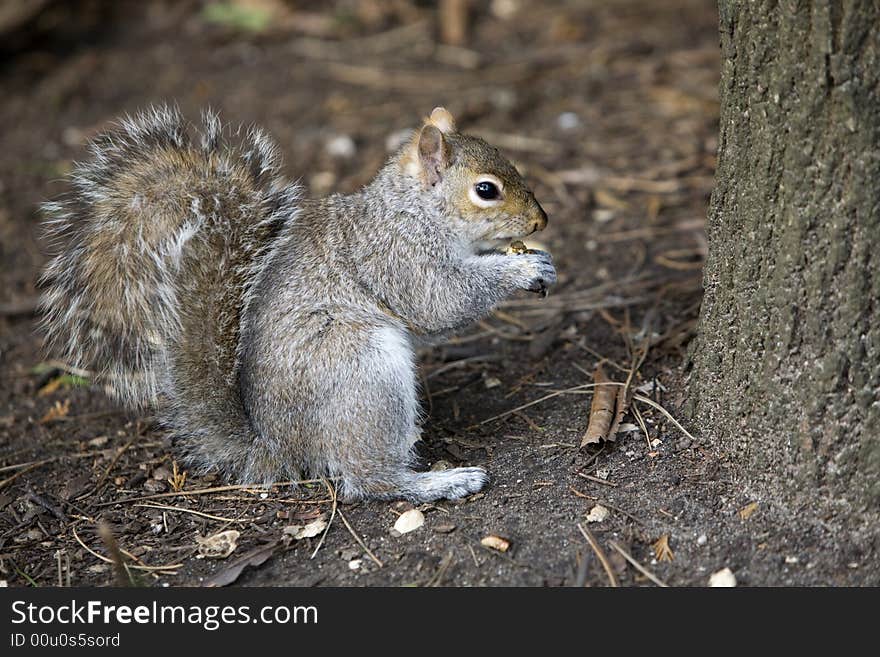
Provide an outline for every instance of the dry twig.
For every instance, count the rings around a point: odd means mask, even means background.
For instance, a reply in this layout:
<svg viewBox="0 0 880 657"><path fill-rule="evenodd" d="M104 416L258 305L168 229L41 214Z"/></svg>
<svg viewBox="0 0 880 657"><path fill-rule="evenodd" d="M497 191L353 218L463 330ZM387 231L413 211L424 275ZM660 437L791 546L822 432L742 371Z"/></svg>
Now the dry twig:
<svg viewBox="0 0 880 657"><path fill-rule="evenodd" d="M150 566L144 565L128 564L126 568L152 572L159 572L168 571L172 574L177 574L172 571L184 565L181 563L158 566ZM113 563L113 560L106 557L98 553L86 545L77 534L75 527L72 527L72 534L77 543L93 556L106 563Z"/></svg>
<svg viewBox="0 0 880 657"><path fill-rule="evenodd" d="M627 551L614 541L609 541L609 545L614 549L639 571L659 587L667 588L669 586L654 575L631 556Z"/></svg>
<svg viewBox="0 0 880 657"><path fill-rule="evenodd" d="M314 559L325 540L337 511L338 502L336 489L330 483L326 478L322 477L321 480L323 482L327 489L332 501L331 514L326 527L315 549L309 559Z"/></svg>
<svg viewBox="0 0 880 657"><path fill-rule="evenodd" d="M590 530L578 523L577 527L585 538L590 546L593 550L603 567L607 575L609 582L612 587L619 587L619 583L615 574L604 552Z"/></svg>
<svg viewBox="0 0 880 657"><path fill-rule="evenodd" d="M263 490L267 487L257 484L241 484L237 485L228 485L185 491L174 491L127 498L100 503L94 506L102 507L128 503L139 502L156 499L181 496L192 496L237 490L250 491ZM317 479L312 480L290 481L273 483L269 488L288 486L295 486L301 484L319 483L323 480Z"/></svg>
<svg viewBox="0 0 880 657"><path fill-rule="evenodd" d="M384 565L366 545L349 523L340 509L338 512L341 520L348 530L358 543L365 551L368 556L369 556L381 569Z"/></svg>
<svg viewBox="0 0 880 657"><path fill-rule="evenodd" d="M572 387L567 389L554 391L537 399L500 414L493 416L482 421L475 426L479 426L501 419L552 398L565 394L575 394L596 387L596 383L591 383ZM615 386L621 386L625 384L614 382L609 382L604 385Z"/></svg>
<svg viewBox="0 0 880 657"><path fill-rule="evenodd" d="M439 11L441 38L443 43L451 45L458 46L464 43L467 31L468 7L468 0L440 0L439 7Z"/></svg>
<svg viewBox="0 0 880 657"><path fill-rule="evenodd" d="M601 484L607 486L616 488L617 484L591 475L580 472L578 472L577 475L592 482Z"/></svg>
<svg viewBox="0 0 880 657"><path fill-rule="evenodd" d="M208 519L226 523L249 524L254 521L251 519L237 519L227 518L210 514L192 509L189 509L167 505L155 504L135 504L134 507L149 508L179 512L189 514Z"/></svg>
<svg viewBox="0 0 880 657"><path fill-rule="evenodd" d="M642 395L636 394L633 399L653 407L659 411L665 416L686 436L693 441L697 440L665 409L665 408L656 402Z"/></svg>

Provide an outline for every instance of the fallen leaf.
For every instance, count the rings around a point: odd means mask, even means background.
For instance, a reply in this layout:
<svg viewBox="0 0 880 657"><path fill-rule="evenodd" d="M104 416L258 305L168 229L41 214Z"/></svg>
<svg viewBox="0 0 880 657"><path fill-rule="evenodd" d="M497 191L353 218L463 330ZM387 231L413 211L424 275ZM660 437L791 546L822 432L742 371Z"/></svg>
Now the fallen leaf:
<svg viewBox="0 0 880 657"><path fill-rule="evenodd" d="M41 424L46 424L68 416L70 409L70 400L64 400L64 402L56 401L55 403L38 422Z"/></svg>
<svg viewBox="0 0 880 657"><path fill-rule="evenodd" d="M731 569L727 567L712 574L709 579L709 587L735 587L737 584L736 578Z"/></svg>
<svg viewBox="0 0 880 657"><path fill-rule="evenodd" d="M606 440L611 441L615 441L624 417L629 409L631 398L631 393L626 386L620 386L617 390L615 405L616 404L615 416L609 431Z"/></svg>
<svg viewBox="0 0 880 657"><path fill-rule="evenodd" d="M423 513L417 509L410 509L399 516L393 527L399 534L406 534L419 528L424 525L425 519Z"/></svg>
<svg viewBox="0 0 880 657"><path fill-rule="evenodd" d="M488 535L481 539L481 545L494 550L502 552L506 552L510 546L510 542L506 539L496 535Z"/></svg>
<svg viewBox="0 0 880 657"><path fill-rule="evenodd" d="M594 370L593 379L596 385L593 395L588 426L579 446L583 446L598 443L608 435L614 415L616 402L616 391L615 386L605 385L609 380L600 362Z"/></svg>
<svg viewBox="0 0 880 657"><path fill-rule="evenodd" d="M290 525L284 528L282 533L284 537L290 540L299 540L305 538L310 538L321 534L327 528L327 522L322 516L304 525Z"/></svg>
<svg viewBox="0 0 880 657"><path fill-rule="evenodd" d="M196 536L196 541L198 545L198 553L201 557L210 558L222 559L226 558L234 552L237 547L237 541L240 536L240 532L236 530L226 530L208 537Z"/></svg>
<svg viewBox="0 0 880 657"><path fill-rule="evenodd" d="M755 513L758 507L758 502L752 502L739 510L739 515L742 520L746 520Z"/></svg>
<svg viewBox="0 0 880 657"><path fill-rule="evenodd" d="M669 534L664 534L657 541L653 543L652 547L657 561L672 561L674 558L674 554L669 545Z"/></svg>
<svg viewBox="0 0 880 657"><path fill-rule="evenodd" d="M48 396L63 386L67 388L71 387L88 386L89 380L81 376L67 374L63 374L52 379L45 385L38 390L38 396Z"/></svg>
<svg viewBox="0 0 880 657"><path fill-rule="evenodd" d="M604 521L609 516L609 511L606 507L596 504L598 505L593 506L586 517L587 523L595 523Z"/></svg>
<svg viewBox="0 0 880 657"><path fill-rule="evenodd" d="M614 441L621 430L623 419L630 408L631 392L627 386L614 386L605 373L600 362L594 371L593 380L596 385L591 404L590 416L587 429L581 441L581 447L591 444L596 444L603 440Z"/></svg>
<svg viewBox="0 0 880 657"><path fill-rule="evenodd" d="M255 567L262 564L275 554L282 545L281 540L276 540L266 545L251 551L233 562L227 567L215 575L204 582L203 586L208 587L220 587L228 585L236 581L246 567Z"/></svg>

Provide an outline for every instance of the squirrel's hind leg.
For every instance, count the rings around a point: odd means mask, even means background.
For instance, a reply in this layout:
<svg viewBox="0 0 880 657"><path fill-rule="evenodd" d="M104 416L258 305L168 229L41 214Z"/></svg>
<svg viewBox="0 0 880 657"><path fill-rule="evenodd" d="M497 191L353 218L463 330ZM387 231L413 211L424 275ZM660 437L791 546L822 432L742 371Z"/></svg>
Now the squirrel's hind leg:
<svg viewBox="0 0 880 657"><path fill-rule="evenodd" d="M488 475L482 468L466 467L434 472L417 472L413 468L416 462L414 447L420 432L417 425L418 405L415 359L408 334L394 326L368 329L358 338L349 343L357 353L356 357L341 357L336 363L338 368L332 375L346 384L335 388L345 396L337 399L326 397L322 400L323 449L329 472L339 480L339 494L344 499L407 499L414 502L427 502L443 498L458 499L479 491L488 482ZM347 352L340 340L336 345L338 355ZM349 331L345 341L353 340ZM357 394L351 395L351 386Z"/></svg>

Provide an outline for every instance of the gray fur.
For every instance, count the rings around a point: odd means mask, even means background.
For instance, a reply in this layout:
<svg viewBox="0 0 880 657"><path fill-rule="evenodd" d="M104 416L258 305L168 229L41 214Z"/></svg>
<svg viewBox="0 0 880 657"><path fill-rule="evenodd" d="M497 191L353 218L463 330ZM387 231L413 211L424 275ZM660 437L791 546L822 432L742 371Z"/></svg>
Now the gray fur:
<svg viewBox="0 0 880 657"><path fill-rule="evenodd" d="M546 218L513 167L482 141L456 133L444 135L440 172L427 183L412 164L417 141L404 147L360 193L302 201L299 188L281 178L278 148L256 127L230 145L215 114L206 112L198 141L175 109L159 108L124 121L92 144L93 161L76 167L73 194L63 202L45 205L51 228L63 245L46 269L44 303L47 336L69 361L93 369L112 394L131 405L155 404L174 433L191 469L219 470L238 481L255 483L322 475L337 478L342 496L428 500L463 497L482 488L489 478L481 468L458 468L442 472L416 472L413 445L419 438L415 343L443 337L486 315L495 304L517 290L553 284L556 274L548 253L508 255L483 250L486 241L517 238L543 226ZM491 173L504 182L505 203L489 209L469 208L462 199L473 173Z"/></svg>

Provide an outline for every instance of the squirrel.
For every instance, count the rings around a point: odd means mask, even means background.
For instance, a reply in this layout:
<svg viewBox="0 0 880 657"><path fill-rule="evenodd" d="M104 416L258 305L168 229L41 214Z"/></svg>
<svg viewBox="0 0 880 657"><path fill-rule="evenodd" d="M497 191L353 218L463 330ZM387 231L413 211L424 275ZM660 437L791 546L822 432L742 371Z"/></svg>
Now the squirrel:
<svg viewBox="0 0 880 657"><path fill-rule="evenodd" d="M283 176L278 146L259 128L224 128L215 112L204 111L200 131L187 123L178 109L162 105L124 119L89 143L91 161L74 165L69 196L43 206L54 248L42 278L41 306L47 347L63 353L68 362L90 369L113 397L132 408L155 407L161 423L169 428L183 460L195 473L218 471L233 481L265 484L310 476L334 478L340 499L406 499L415 503L465 497L483 489L489 478L483 467L462 467L420 473L414 447L421 434L415 347L437 341L481 318L516 290L544 291L557 280L551 256L542 251L502 253L500 245L546 227L547 216L514 166L484 140L458 132L450 112L438 106L366 187L353 194L311 199Z"/></svg>

